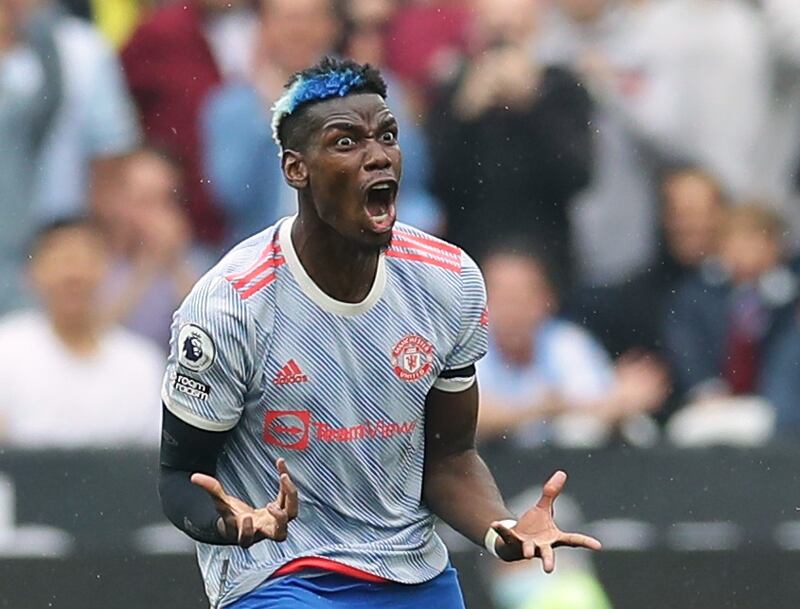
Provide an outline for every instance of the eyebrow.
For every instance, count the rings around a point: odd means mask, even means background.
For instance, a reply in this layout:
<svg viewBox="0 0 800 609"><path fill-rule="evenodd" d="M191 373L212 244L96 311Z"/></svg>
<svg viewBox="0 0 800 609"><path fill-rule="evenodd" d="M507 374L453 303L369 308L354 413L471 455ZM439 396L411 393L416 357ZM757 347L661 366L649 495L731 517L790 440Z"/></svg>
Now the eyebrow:
<svg viewBox="0 0 800 609"><path fill-rule="evenodd" d="M323 124L322 129L324 131L338 130L347 131L355 131L362 128L351 121L344 119L334 119L330 122ZM383 128L395 126L397 125L397 120L393 115L389 114L379 122L379 128Z"/></svg>
<svg viewBox="0 0 800 609"><path fill-rule="evenodd" d="M332 121L334 122L325 123L322 127L323 131L335 130L352 131L356 129L355 124L349 121L343 120Z"/></svg>

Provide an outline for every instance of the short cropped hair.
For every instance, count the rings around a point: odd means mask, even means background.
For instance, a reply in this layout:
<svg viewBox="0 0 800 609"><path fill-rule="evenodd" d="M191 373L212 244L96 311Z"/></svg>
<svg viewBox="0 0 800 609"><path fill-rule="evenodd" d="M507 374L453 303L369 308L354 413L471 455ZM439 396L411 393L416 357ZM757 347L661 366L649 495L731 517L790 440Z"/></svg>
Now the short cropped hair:
<svg viewBox="0 0 800 609"><path fill-rule="evenodd" d="M368 64L361 64L349 59L342 59L326 56L319 63L293 75L285 87L285 92L273 107L272 130L274 139L281 149L291 148L302 149L306 143L310 132L301 119L306 109L314 104L328 99L361 93L374 93L385 99L387 95L387 86L379 71Z"/></svg>
<svg viewBox="0 0 800 609"><path fill-rule="evenodd" d="M100 233L95 221L85 216L76 215L62 217L51 221L39 227L29 243L28 252L30 258L34 258L41 250L47 241L55 234L63 230L69 230L73 229L84 230L100 239Z"/></svg>
<svg viewBox="0 0 800 609"><path fill-rule="evenodd" d="M510 234L489 244L481 260L481 264L486 264L491 259L498 257L511 257L527 259L537 267L550 289L556 297L560 297L565 287L561 279L556 271L557 267L554 256L527 236L516 234Z"/></svg>

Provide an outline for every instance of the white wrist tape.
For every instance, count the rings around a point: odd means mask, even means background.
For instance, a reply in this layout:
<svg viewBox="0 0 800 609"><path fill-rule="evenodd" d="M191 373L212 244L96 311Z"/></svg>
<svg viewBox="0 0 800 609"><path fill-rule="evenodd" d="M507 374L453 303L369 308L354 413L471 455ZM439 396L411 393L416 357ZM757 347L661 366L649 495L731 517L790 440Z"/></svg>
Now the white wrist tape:
<svg viewBox="0 0 800 609"><path fill-rule="evenodd" d="M484 538L484 545L488 552L490 552L493 556L498 557L495 546L497 540L500 536L494 528L490 527L487 531ZM517 520L507 519L498 522L509 529L510 529L517 525Z"/></svg>

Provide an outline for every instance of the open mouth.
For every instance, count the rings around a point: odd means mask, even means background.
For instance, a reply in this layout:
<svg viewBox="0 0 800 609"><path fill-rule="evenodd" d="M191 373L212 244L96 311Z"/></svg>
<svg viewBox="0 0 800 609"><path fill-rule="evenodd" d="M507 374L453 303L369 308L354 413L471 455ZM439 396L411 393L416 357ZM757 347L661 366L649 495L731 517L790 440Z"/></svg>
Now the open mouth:
<svg viewBox="0 0 800 609"><path fill-rule="evenodd" d="M365 210L375 232L385 232L391 229L396 219L395 202L397 191L397 184L394 180L378 181L370 186L366 192L366 199Z"/></svg>

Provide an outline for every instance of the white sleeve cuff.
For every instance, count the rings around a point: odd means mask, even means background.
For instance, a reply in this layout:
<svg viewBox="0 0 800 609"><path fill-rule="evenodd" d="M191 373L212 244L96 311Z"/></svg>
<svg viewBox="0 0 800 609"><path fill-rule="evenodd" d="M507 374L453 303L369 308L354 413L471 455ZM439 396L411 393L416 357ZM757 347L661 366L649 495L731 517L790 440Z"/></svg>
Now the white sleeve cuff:
<svg viewBox="0 0 800 609"><path fill-rule="evenodd" d="M207 419L188 409L187 408L172 401L165 391L162 391L162 400L165 406L171 413L184 422L192 426L205 431L218 432L228 431L237 425L238 420L230 421L216 421Z"/></svg>
<svg viewBox="0 0 800 609"><path fill-rule="evenodd" d="M450 393L455 393L467 390L474 384L476 379L475 375L467 377L458 377L449 379L438 377L434 383L433 387L438 390Z"/></svg>

